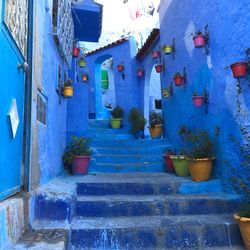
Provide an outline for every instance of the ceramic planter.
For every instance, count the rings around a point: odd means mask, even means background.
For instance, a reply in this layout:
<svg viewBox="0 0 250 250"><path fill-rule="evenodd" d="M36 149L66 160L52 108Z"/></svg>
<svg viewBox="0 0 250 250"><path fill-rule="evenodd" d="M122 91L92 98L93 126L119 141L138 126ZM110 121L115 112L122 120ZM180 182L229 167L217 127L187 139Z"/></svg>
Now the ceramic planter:
<svg viewBox="0 0 250 250"><path fill-rule="evenodd" d="M69 86L65 86L63 89L63 93L64 97L69 98L71 98L73 95L74 91L73 87Z"/></svg>
<svg viewBox="0 0 250 250"><path fill-rule="evenodd" d="M118 66L117 64L117 69L120 73L121 72L124 70L124 66L120 64Z"/></svg>
<svg viewBox="0 0 250 250"><path fill-rule="evenodd" d="M166 171L170 173L174 173L175 172L173 163L171 157L171 155L169 154L165 154L163 155L164 159L166 168Z"/></svg>
<svg viewBox="0 0 250 250"><path fill-rule="evenodd" d="M152 139L158 139L162 137L163 129L163 125L156 125L153 127L149 127L150 134Z"/></svg>
<svg viewBox="0 0 250 250"><path fill-rule="evenodd" d="M238 78L245 77L247 74L247 66L246 62L238 62L236 63L235 63L231 65L230 66L233 73L234 78Z"/></svg>
<svg viewBox="0 0 250 250"><path fill-rule="evenodd" d="M73 57L75 57L75 58L79 56L80 54L80 49L76 47L74 47L72 53Z"/></svg>
<svg viewBox="0 0 250 250"><path fill-rule="evenodd" d="M91 156L75 156L73 162L73 167L72 165L73 170L73 174L83 174L83 175L87 174L88 170L89 163L91 158L89 157Z"/></svg>
<svg viewBox="0 0 250 250"><path fill-rule="evenodd" d="M173 163L176 175L179 176L189 176L189 161L186 156L182 155L171 155L170 157Z"/></svg>
<svg viewBox="0 0 250 250"><path fill-rule="evenodd" d="M204 40L204 36L202 35L198 35L193 37L194 45L196 48L204 47L205 41Z"/></svg>
<svg viewBox="0 0 250 250"><path fill-rule="evenodd" d="M113 118L110 120L111 124L111 128L114 129L119 129L121 126L122 119L120 118Z"/></svg>
<svg viewBox="0 0 250 250"><path fill-rule="evenodd" d="M170 45L165 45L164 49L164 53L167 54L171 54L172 52L172 46Z"/></svg>
<svg viewBox="0 0 250 250"><path fill-rule="evenodd" d="M154 59L159 57L159 51L152 51L152 58L154 58Z"/></svg>
<svg viewBox="0 0 250 250"><path fill-rule="evenodd" d="M195 94L192 98L194 106L197 107L203 106L204 100L204 96L196 96Z"/></svg>
<svg viewBox="0 0 250 250"><path fill-rule="evenodd" d="M82 67L80 68L85 67L86 63L87 62L83 59L80 59L78 63L79 67Z"/></svg>
<svg viewBox="0 0 250 250"><path fill-rule="evenodd" d="M190 159L189 164L189 171L192 177L192 180L195 181L205 181L210 179L210 177L212 169L212 161L215 159L213 158L203 158L199 159Z"/></svg>
<svg viewBox="0 0 250 250"><path fill-rule="evenodd" d="M163 68L163 65L159 64L155 66L155 69L157 73L158 73L162 72Z"/></svg>
<svg viewBox="0 0 250 250"><path fill-rule="evenodd" d="M239 226L240 230L245 246L247 250L250 250L250 236L249 238L250 234L250 218L242 217L238 215L240 214L234 214L234 218L237 222Z"/></svg>
<svg viewBox="0 0 250 250"><path fill-rule="evenodd" d="M137 71L137 75L138 77L142 77L144 74L143 70L142 69L138 69Z"/></svg>
<svg viewBox="0 0 250 250"><path fill-rule="evenodd" d="M184 77L180 76L175 76L174 78L174 82L176 86L181 86L182 85L184 81Z"/></svg>
<svg viewBox="0 0 250 250"><path fill-rule="evenodd" d="M164 98L168 98L171 94L171 91L167 88L162 90L162 95Z"/></svg>

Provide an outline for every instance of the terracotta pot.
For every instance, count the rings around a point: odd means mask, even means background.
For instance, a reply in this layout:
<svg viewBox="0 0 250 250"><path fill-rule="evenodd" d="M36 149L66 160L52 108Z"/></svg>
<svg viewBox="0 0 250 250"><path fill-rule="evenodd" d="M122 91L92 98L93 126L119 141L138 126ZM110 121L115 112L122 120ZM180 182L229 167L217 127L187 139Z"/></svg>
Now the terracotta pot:
<svg viewBox="0 0 250 250"><path fill-rule="evenodd" d="M186 156L182 155L171 155L170 157L173 163L176 175L179 176L183 176L181 177L188 176L189 176L189 170L188 165L189 167L189 161Z"/></svg>
<svg viewBox="0 0 250 250"><path fill-rule="evenodd" d="M87 80L88 82L88 76L86 75L82 75L82 81L86 82Z"/></svg>
<svg viewBox="0 0 250 250"><path fill-rule="evenodd" d="M153 127L149 127L150 134L152 139L157 139L161 138L163 131L163 125L156 125Z"/></svg>
<svg viewBox="0 0 250 250"><path fill-rule="evenodd" d="M210 158L192 159L190 159L189 164L189 170L193 181L205 181L210 179L210 177L212 169L212 162L214 159L214 157Z"/></svg>
<svg viewBox="0 0 250 250"><path fill-rule="evenodd" d="M202 35L198 35L193 37L194 45L197 49L198 48L203 47L205 42L204 41L204 36Z"/></svg>
<svg viewBox="0 0 250 250"><path fill-rule="evenodd" d="M111 128L114 129L119 129L121 126L122 119L120 118L113 118L110 120L111 124Z"/></svg>
<svg viewBox="0 0 250 250"><path fill-rule="evenodd" d="M159 56L159 52L157 51L152 51L152 58L158 58Z"/></svg>
<svg viewBox="0 0 250 250"><path fill-rule="evenodd" d="M138 77L142 77L143 75L143 70L142 69L138 69L137 71L137 75Z"/></svg>
<svg viewBox="0 0 250 250"><path fill-rule="evenodd" d="M165 154L163 155L166 167L166 171L172 173L174 173L175 172L173 163L171 157L171 155L169 154Z"/></svg>
<svg viewBox="0 0 250 250"><path fill-rule="evenodd" d="M235 78L239 78L244 77L247 75L247 66L246 62L239 62L235 63L231 65L230 66L233 73L233 75Z"/></svg>
<svg viewBox="0 0 250 250"><path fill-rule="evenodd" d="M176 86L181 86L182 85L184 81L184 77L180 76L176 76L175 78L174 76L174 82Z"/></svg>
<svg viewBox="0 0 250 250"><path fill-rule="evenodd" d="M74 91L73 87L69 86L65 86L63 89L63 93L64 97L69 98L73 96Z"/></svg>
<svg viewBox="0 0 250 250"><path fill-rule="evenodd" d="M165 54L171 54L172 52L172 46L170 45L165 45L164 50Z"/></svg>
<svg viewBox="0 0 250 250"><path fill-rule="evenodd" d="M80 49L76 47L74 47L72 53L73 57L78 57L80 54Z"/></svg>
<svg viewBox="0 0 250 250"><path fill-rule="evenodd" d="M158 73L162 72L163 68L163 65L159 64L160 65L156 65L155 68L156 72Z"/></svg>
<svg viewBox="0 0 250 250"><path fill-rule="evenodd" d="M194 106L199 107L203 105L204 101L204 96L193 96L192 98Z"/></svg>
<svg viewBox="0 0 250 250"><path fill-rule="evenodd" d="M242 217L239 216L239 214L234 214L234 218L237 222L239 226L244 243L247 250L250 250L250 218Z"/></svg>
<svg viewBox="0 0 250 250"><path fill-rule="evenodd" d="M117 69L120 73L121 72L124 70L124 66L120 64L121 65L117 65Z"/></svg>
<svg viewBox="0 0 250 250"><path fill-rule="evenodd" d="M88 170L89 163L91 158L89 157L91 156L75 156L73 162L73 174L83 174L83 175L87 174Z"/></svg>

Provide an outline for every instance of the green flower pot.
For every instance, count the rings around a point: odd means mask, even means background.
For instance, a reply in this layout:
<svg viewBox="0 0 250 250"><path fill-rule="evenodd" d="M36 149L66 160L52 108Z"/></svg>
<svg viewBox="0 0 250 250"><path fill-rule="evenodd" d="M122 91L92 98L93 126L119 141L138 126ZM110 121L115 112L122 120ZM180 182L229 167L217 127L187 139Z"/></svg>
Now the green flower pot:
<svg viewBox="0 0 250 250"><path fill-rule="evenodd" d="M115 129L119 129L121 126L122 119L120 118L113 118L110 120L111 124L111 128Z"/></svg>
<svg viewBox="0 0 250 250"><path fill-rule="evenodd" d="M189 176L189 160L183 155L171 155L170 157L173 163L175 170L177 176Z"/></svg>

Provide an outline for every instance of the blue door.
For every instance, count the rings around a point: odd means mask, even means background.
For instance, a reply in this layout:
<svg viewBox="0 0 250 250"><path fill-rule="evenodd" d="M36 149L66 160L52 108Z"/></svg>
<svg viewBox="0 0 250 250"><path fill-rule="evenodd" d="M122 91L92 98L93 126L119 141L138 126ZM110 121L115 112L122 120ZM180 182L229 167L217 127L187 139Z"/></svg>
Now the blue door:
<svg viewBox="0 0 250 250"><path fill-rule="evenodd" d="M23 142L24 114L25 72L24 64L26 55L27 37L27 14L26 10L27 4L27 0L17 0L13 1L7 0L0 0L1 23L0 24L0 96L0 179L0 201L20 191L21 187L22 157Z"/></svg>

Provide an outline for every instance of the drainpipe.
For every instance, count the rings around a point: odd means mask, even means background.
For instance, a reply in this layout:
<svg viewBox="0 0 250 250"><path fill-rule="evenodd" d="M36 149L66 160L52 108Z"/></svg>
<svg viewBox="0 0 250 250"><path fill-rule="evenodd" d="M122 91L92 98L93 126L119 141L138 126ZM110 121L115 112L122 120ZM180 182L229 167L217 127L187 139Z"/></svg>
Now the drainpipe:
<svg viewBox="0 0 250 250"><path fill-rule="evenodd" d="M26 76L25 87L25 99L24 122L24 130L23 155L23 188L25 191L29 191L30 187L29 182L30 184L30 179L31 145L31 124L32 102L32 72L33 50L33 13L34 15L33 6L34 8L33 0L28 0L28 33L27 56L27 62L29 66L28 72Z"/></svg>

